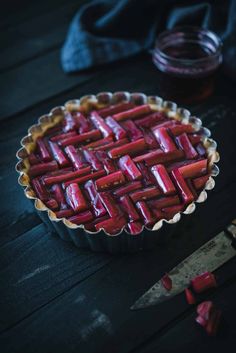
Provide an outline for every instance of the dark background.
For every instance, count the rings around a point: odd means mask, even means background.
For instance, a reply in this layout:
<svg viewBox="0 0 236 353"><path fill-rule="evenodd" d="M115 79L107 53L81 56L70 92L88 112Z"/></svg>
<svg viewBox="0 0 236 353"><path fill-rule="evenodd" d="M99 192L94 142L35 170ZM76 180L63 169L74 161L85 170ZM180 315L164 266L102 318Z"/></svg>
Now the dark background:
<svg viewBox="0 0 236 353"><path fill-rule="evenodd" d="M1 9L0 41L1 45L0 64L0 134L1 165L0 170L1 225L0 246L0 353L31 352L78 352L129 353L234 351L236 342L235 316L236 312L236 287L235 258L216 271L219 285L217 289L206 294L224 313L219 335L215 338L207 337L204 331L194 323L195 309L187 305L183 294L161 305L135 312L129 310L132 303L166 272L226 226L236 215L236 165L235 161L236 145L235 133L236 129L235 83L221 73L214 95L204 102L189 109L203 120L203 125L211 129L213 137L217 142L221 158L219 165L221 172L216 181L216 187L209 195L208 202L198 206L194 214L183 218L179 223L172 241L152 251L129 255L96 254L86 250L80 250L49 233L36 214L17 183L17 175L14 168L16 162L15 153L20 148L20 140L41 115L47 113L52 107L63 104L66 100L97 92L125 90L161 95L158 84L158 75L149 54L144 53L128 59L73 75L64 74L60 65L59 55L70 21L82 2L77 0L51 0L34 2L25 0L4 2Z"/></svg>

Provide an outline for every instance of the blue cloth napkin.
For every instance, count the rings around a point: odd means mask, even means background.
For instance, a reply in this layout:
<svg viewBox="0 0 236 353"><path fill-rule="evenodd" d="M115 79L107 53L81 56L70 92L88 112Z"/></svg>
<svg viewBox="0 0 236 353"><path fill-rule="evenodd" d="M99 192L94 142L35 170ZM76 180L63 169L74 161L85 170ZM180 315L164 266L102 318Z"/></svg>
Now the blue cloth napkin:
<svg viewBox="0 0 236 353"><path fill-rule="evenodd" d="M222 38L224 44L223 48L224 52L224 64L227 74L236 78L236 0L193 1L161 0L97 0L82 6L73 19L69 29L68 34L61 53L61 58L63 70L68 73L82 70L107 63L133 55L153 47L156 36L163 30L172 28L178 25L196 25L213 30Z"/></svg>

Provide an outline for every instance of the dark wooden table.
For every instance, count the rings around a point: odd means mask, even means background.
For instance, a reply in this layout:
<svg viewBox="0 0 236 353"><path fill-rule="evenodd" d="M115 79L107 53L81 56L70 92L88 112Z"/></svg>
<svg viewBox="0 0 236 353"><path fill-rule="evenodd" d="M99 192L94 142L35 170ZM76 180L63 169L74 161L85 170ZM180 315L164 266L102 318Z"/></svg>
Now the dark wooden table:
<svg viewBox="0 0 236 353"><path fill-rule="evenodd" d="M63 104L66 100L101 91L126 90L160 95L156 70L147 53L109 65L74 75L65 75L60 67L59 55L69 22L79 5L75 0L52 0L33 3L25 0L13 8L9 0L6 13L1 13L0 98L0 132L1 164L0 193L1 200L0 269L0 353L30 352L125 353L186 352L235 351L236 337L235 317L236 313L236 257L216 271L219 285L216 290L206 294L223 312L222 327L216 338L208 337L194 321L196 315L195 308L187 306L183 293L161 305L135 312L129 309L135 300L166 272L226 226L236 215L236 109L235 84L221 74L215 94L206 102L190 109L203 120L204 125L210 128L218 145L221 158L219 165L221 172L216 181L216 187L209 195L208 202L198 206L193 216L183 217L171 242L152 251L129 255L112 256L107 254L98 254L85 250L80 250L49 233L36 214L17 183L17 175L14 168L16 162L15 153L19 147L20 139L39 116L47 112L54 106Z"/></svg>

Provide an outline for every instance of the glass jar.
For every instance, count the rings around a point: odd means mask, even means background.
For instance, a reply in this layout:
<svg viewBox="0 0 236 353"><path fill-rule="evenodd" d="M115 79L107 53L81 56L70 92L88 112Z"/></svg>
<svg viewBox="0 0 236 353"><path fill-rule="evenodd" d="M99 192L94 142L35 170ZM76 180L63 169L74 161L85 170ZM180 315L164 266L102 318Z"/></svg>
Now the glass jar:
<svg viewBox="0 0 236 353"><path fill-rule="evenodd" d="M216 72L222 61L222 42L216 34L206 29L195 27L186 26L184 27L177 27L171 30L164 31L158 36L153 53L153 61L159 70L160 76L160 86L161 94L165 99L169 99L188 104L198 102L206 98L212 94L214 87Z"/></svg>

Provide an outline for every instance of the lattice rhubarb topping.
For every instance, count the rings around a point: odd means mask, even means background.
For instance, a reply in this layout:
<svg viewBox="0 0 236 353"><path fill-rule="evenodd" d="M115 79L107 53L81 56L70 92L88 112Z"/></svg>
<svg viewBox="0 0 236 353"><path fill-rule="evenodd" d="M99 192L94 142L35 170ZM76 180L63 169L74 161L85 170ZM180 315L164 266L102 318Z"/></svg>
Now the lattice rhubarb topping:
<svg viewBox="0 0 236 353"><path fill-rule="evenodd" d="M205 148L197 131L189 124L183 124L173 118L168 117L164 112L153 111L148 104L136 106L132 103L123 103L90 112L86 115L79 112L67 112L63 121L37 139L35 151L28 156L30 167L28 172L34 192L58 218L65 218L76 225L83 225L87 231L94 232L103 229L110 234L118 234L124 227L130 234L137 234L141 232L144 225L151 229L156 222L161 219L169 220L177 213L182 211L192 202L196 199L204 187L209 177L208 162Z"/></svg>

